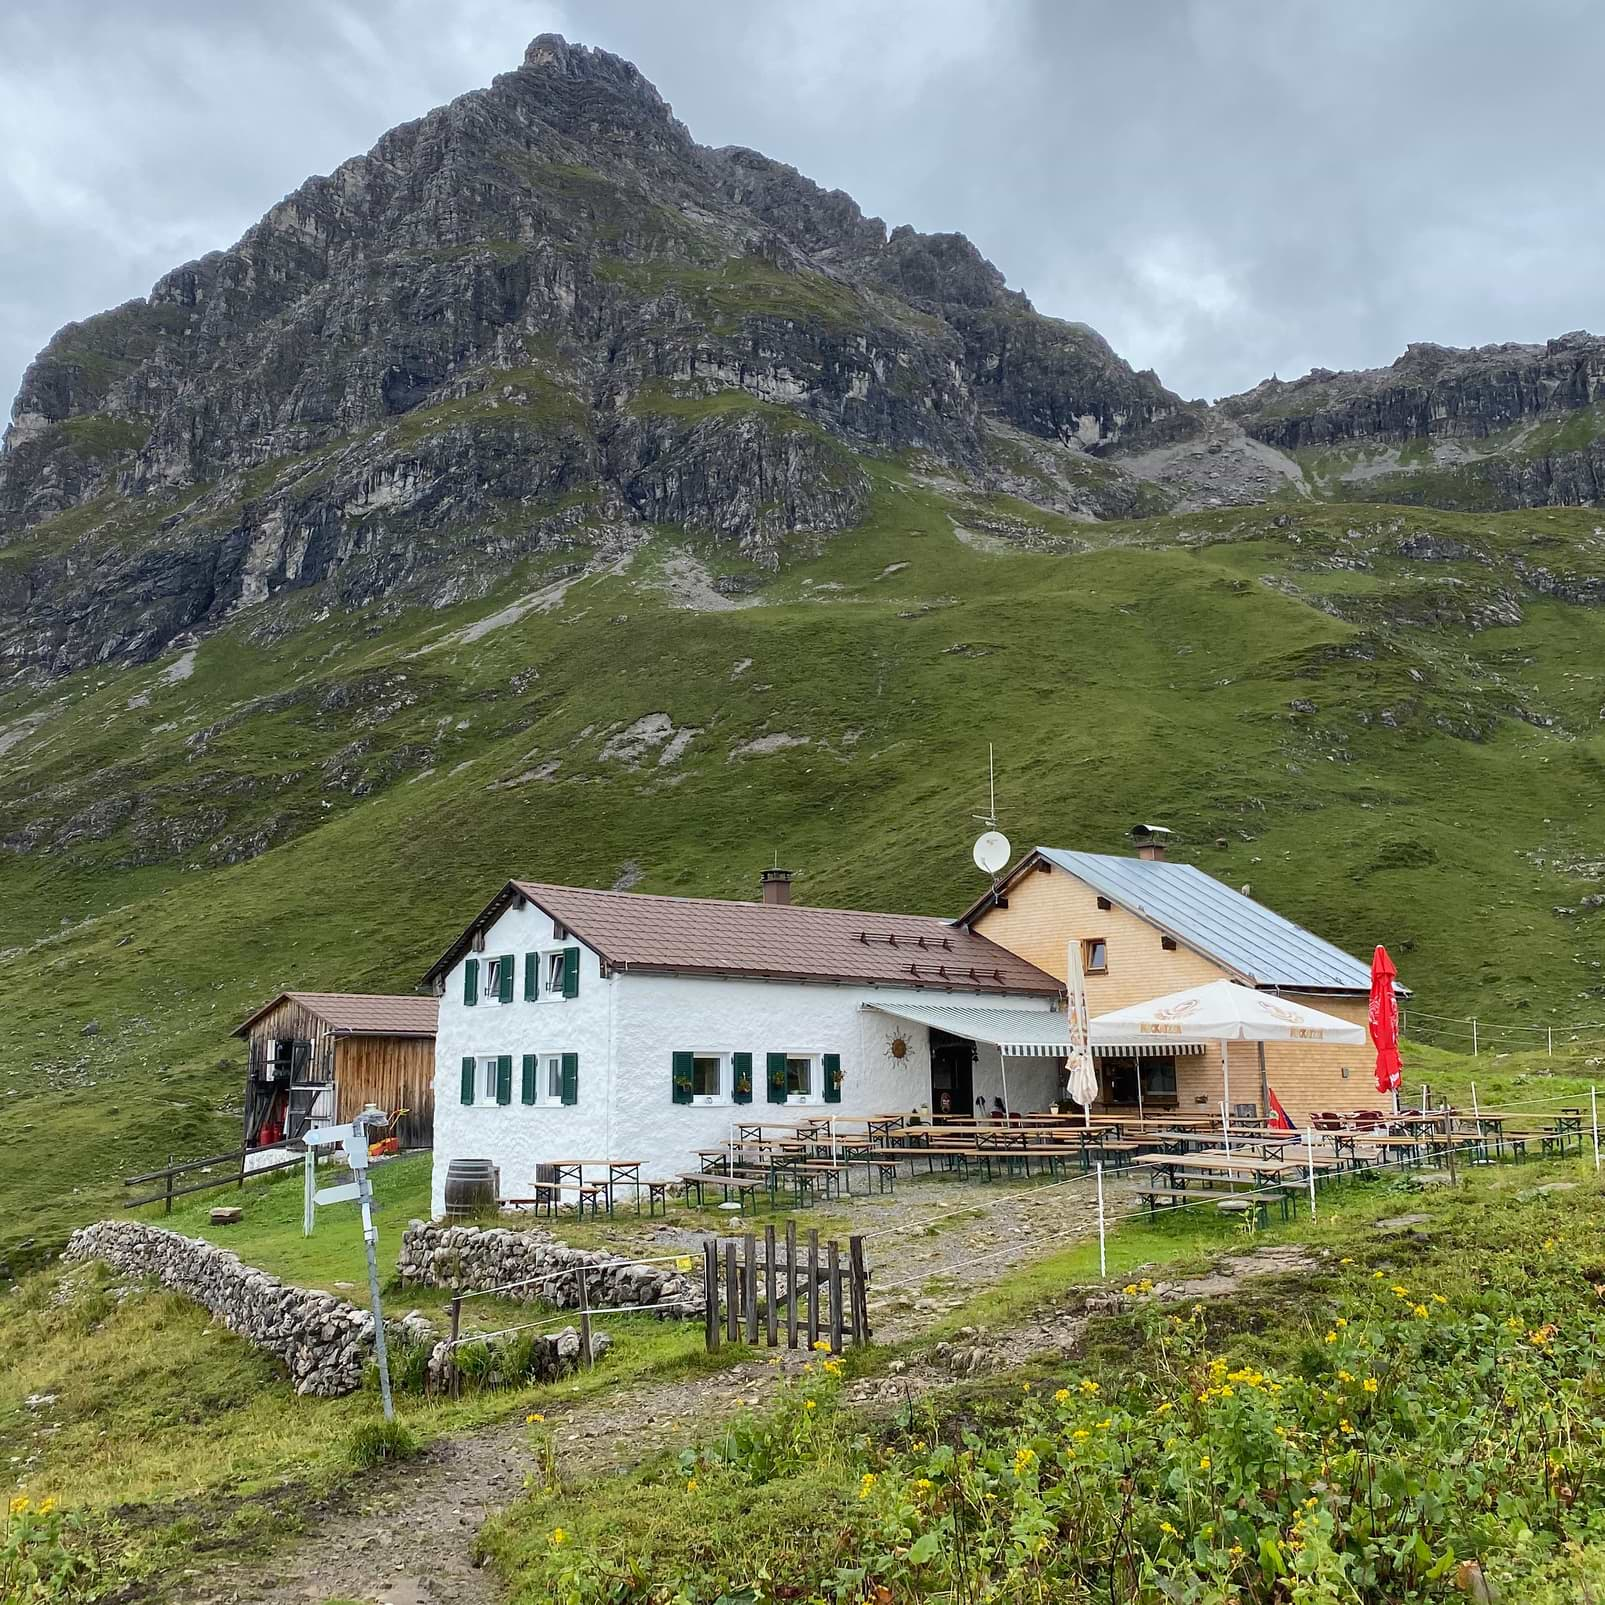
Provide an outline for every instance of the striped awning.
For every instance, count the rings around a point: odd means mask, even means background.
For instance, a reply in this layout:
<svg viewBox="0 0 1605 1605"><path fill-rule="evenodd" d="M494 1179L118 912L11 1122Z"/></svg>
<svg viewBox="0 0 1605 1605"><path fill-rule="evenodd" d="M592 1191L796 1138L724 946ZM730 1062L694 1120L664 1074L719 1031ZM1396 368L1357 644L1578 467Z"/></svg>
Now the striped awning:
<svg viewBox="0 0 1605 1605"><path fill-rule="evenodd" d="M997 1046L1006 1057L1061 1058L1070 1050L1066 1015L1059 1010L911 1003L863 1005L866 1010L968 1039ZM1203 1052L1202 1043L1102 1038L1094 1028L1091 1045L1095 1057L1139 1057Z"/></svg>

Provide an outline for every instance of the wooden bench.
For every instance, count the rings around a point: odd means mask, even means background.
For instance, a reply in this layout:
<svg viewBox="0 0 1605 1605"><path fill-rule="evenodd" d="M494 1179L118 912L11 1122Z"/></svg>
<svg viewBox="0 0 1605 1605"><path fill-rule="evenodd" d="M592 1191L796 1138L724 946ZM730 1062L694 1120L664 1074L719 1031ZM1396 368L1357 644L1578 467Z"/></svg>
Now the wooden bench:
<svg viewBox="0 0 1605 1605"><path fill-rule="evenodd" d="M715 1172L683 1173L676 1178L684 1187L688 1196L695 1191L699 1209L705 1205L704 1189L708 1186L715 1186L722 1189L727 1203L733 1191L737 1196L744 1210L747 1198L761 1190L767 1192L767 1180Z"/></svg>
<svg viewBox="0 0 1605 1605"><path fill-rule="evenodd" d="M1259 1227L1266 1227L1269 1223L1268 1209L1273 1202L1279 1205L1284 1223L1289 1219L1291 1197L1286 1189L1270 1188L1225 1196L1216 1200L1215 1207L1220 1213L1242 1215L1253 1214Z"/></svg>
<svg viewBox="0 0 1605 1605"><path fill-rule="evenodd" d="M654 1216L658 1206L662 1205L663 1213L667 1218L667 1191L671 1183L667 1180L647 1179L639 1182L638 1187L645 1189L648 1207L649 1219Z"/></svg>

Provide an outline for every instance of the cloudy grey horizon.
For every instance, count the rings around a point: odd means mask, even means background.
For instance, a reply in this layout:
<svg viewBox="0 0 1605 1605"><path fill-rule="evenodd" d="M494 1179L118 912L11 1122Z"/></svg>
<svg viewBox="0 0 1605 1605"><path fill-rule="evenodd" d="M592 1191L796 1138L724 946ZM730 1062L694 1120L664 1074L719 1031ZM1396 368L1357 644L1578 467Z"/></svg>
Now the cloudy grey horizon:
<svg viewBox="0 0 1605 1605"><path fill-rule="evenodd" d="M384 131L514 68L532 36L550 30L634 60L702 143L752 145L895 225L962 232L1047 314L1092 324L1122 356L1188 398L1239 392L1271 374L1388 364L1413 340L1455 345L1541 341L1577 328L1599 328L1605 188L1594 109L1605 56L1605 10L1582 0L1534 0L1519 9L1480 0L1350 0L1178 0L1161 8L1046 0L819 0L805 8L746 5L730 0L297 0L12 0L0 24L0 389L8 408L27 363L61 325L142 295L171 267L232 242L284 193L371 146Z"/></svg>

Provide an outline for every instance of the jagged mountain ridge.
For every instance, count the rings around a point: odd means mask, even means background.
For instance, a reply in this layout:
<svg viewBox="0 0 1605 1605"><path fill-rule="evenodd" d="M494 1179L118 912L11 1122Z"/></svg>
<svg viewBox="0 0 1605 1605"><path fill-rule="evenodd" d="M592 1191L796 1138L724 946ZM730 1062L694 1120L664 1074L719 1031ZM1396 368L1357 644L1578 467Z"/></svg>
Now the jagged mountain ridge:
<svg viewBox="0 0 1605 1605"><path fill-rule="evenodd" d="M330 580L338 607L393 593L438 604L472 593L475 575L590 532L664 523L719 533L771 564L788 534L848 528L865 514L868 486L859 454L916 450L971 475L987 473L989 415L1067 456L1187 435L1198 417L1149 374L1133 373L1093 331L1040 316L963 237L893 230L754 151L702 149L633 65L544 35L516 71L384 136L371 152L299 187L230 248L168 273L147 298L61 331L24 376L0 466L0 659L14 672L56 674L98 659L142 661L175 637L287 589ZM1103 464L1061 476L1050 500L1080 517L1154 509L1152 490Z"/></svg>
<svg viewBox="0 0 1605 1605"><path fill-rule="evenodd" d="M1330 493L1364 499L1418 501L1446 507L1518 507L1591 504L1605 498L1605 339L1580 330L1540 344L1508 343L1465 349L1415 342L1389 367L1341 372L1319 368L1294 381L1271 378L1249 391L1217 401L1217 409L1263 443L1288 453L1306 455L1306 471Z"/></svg>

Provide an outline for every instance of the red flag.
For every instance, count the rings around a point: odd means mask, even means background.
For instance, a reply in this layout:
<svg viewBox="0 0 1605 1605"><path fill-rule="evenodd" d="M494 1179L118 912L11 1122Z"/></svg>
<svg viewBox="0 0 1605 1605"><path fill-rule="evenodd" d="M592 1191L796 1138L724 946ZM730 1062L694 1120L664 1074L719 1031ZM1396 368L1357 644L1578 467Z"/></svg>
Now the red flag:
<svg viewBox="0 0 1605 1605"><path fill-rule="evenodd" d="M1376 1053L1375 1081L1378 1092L1384 1094L1397 1091L1402 1081L1402 1068L1398 1047L1398 1008L1395 987L1397 972L1384 946L1378 944L1373 956L1369 1014L1369 1030Z"/></svg>
<svg viewBox="0 0 1605 1605"><path fill-rule="evenodd" d="M1266 1087L1272 1117L1270 1122L1271 1128L1291 1131L1295 1129L1290 1117L1272 1088Z"/></svg>

